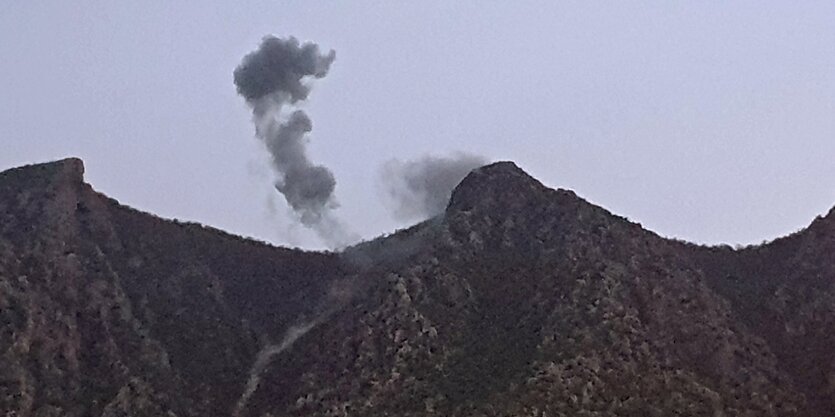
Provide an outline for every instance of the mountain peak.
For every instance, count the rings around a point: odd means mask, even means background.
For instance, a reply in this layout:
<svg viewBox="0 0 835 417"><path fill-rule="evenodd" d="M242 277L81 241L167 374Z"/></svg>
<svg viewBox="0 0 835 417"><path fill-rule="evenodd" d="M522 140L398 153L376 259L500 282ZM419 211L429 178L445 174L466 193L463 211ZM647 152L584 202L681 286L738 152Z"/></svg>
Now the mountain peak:
<svg viewBox="0 0 835 417"><path fill-rule="evenodd" d="M500 161L476 169L466 176L453 191L450 200L447 210L447 215L453 212L468 211L481 204L503 204L521 201L540 195L547 189L543 184L528 174L514 163L510 161Z"/></svg>
<svg viewBox="0 0 835 417"><path fill-rule="evenodd" d="M476 171L487 172L500 173L498 172L510 173L514 172L520 174L527 175L515 162L511 161L499 161L488 164L476 169Z"/></svg>
<svg viewBox="0 0 835 417"><path fill-rule="evenodd" d="M8 179L16 178L29 180L20 182L24 184L29 183L33 180L44 180L54 183L71 183L79 184L83 182L85 168L82 160L75 157L70 157L63 159L50 162L33 164L7 170L0 173L0 177Z"/></svg>
<svg viewBox="0 0 835 417"><path fill-rule="evenodd" d="M54 167L55 171L58 176L56 179L61 179L73 183L82 183L84 180L84 175L85 169L83 161L79 158L71 157L49 163Z"/></svg>
<svg viewBox="0 0 835 417"><path fill-rule="evenodd" d="M806 230L810 230L824 233L830 235L835 231L835 207L833 207L825 214L818 216Z"/></svg>
<svg viewBox="0 0 835 417"><path fill-rule="evenodd" d="M550 189L524 171L512 162L497 162L472 171L454 190L444 215L444 221L454 241L470 244L479 250L490 248L514 248L527 253L534 253L546 247L554 247L564 240L569 233L605 213L584 201L571 191ZM535 234L537 239L531 239Z"/></svg>

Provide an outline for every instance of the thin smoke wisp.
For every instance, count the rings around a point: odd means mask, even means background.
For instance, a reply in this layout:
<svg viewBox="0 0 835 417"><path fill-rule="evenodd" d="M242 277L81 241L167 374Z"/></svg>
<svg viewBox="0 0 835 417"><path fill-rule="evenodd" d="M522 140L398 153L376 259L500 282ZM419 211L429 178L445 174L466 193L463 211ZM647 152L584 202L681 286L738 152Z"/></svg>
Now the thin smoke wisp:
<svg viewBox="0 0 835 417"><path fill-rule="evenodd" d="M405 221L432 217L442 213L445 209L452 192L461 180L468 175L470 171L486 164L487 160L483 157L464 153L459 153L448 157L438 157L426 156L420 159L407 161L391 160L383 165L380 175L382 186L393 215L396 219Z"/></svg>
<svg viewBox="0 0 835 417"><path fill-rule="evenodd" d="M280 354L290 347L297 340L316 326L321 323L324 317L320 317L314 320L290 327L286 332L284 337L280 343L267 345L258 352L256 359L249 373L249 377L245 386L245 389L235 406L231 416L235 417L239 417L246 407L250 399L260 384L262 374L274 357Z"/></svg>
<svg viewBox="0 0 835 417"><path fill-rule="evenodd" d="M352 279L331 282L328 292L318 307L318 312L312 319L299 320L285 331L281 341L276 344L266 344L257 354L255 360L249 372L249 376L243 392L231 413L232 417L240 417L245 410L249 401L260 385L262 377L267 368L275 358L290 348L296 341L316 327L325 322L342 307L349 303L357 293L358 289L356 281Z"/></svg>

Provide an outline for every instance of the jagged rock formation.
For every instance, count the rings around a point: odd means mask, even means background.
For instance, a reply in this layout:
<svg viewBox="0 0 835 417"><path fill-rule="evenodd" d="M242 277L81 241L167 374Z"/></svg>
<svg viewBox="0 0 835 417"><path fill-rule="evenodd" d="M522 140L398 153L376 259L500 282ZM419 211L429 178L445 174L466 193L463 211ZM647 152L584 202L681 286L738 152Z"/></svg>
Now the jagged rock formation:
<svg viewBox="0 0 835 417"><path fill-rule="evenodd" d="M232 236L207 227L163 220L120 205L84 184L82 161L72 159L0 172L0 411L11 416L268 416L291 415L368 416L536 416L678 415L835 416L835 209L803 231L762 246L736 250L729 247L703 247L664 239L567 191L547 189L509 161L475 170L457 187L443 216L337 254L289 250Z"/></svg>

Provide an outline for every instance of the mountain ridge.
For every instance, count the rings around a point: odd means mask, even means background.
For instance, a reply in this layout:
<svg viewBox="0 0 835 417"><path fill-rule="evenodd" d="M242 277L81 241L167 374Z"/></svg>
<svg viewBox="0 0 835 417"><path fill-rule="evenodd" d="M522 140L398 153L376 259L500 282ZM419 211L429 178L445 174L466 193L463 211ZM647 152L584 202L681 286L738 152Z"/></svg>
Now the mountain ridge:
<svg viewBox="0 0 835 417"><path fill-rule="evenodd" d="M509 177L523 178L524 188L534 187L539 191L555 191L569 197L573 197L591 206L602 209L609 215L619 218L663 239L685 243L689 245L704 247L715 247L730 246L730 243L703 244L676 237L669 237L651 229L644 228L640 223L629 220L608 210L577 195L574 191L560 188L553 189L546 186L538 180L528 174L512 161L496 161L474 170L473 174L480 176L487 172L486 176L495 180L499 177ZM67 184L74 184L79 185L86 184L84 177L85 169L83 159L76 157L67 157L52 161L28 164L0 171L0 177L18 175L31 176L31 171L38 170L45 172L56 171L60 174L59 178ZM804 232L815 226L835 228L835 205L827 213L818 215L807 225L798 230L766 240L762 243L743 245L744 248L760 247ZM236 234L193 220L168 219L140 209L127 206L123 206L137 212L151 215L164 220L185 224L192 224L211 229L233 236L277 247L283 247L273 243L255 238ZM455 187L445 214L451 209L457 210L460 198L456 198L459 187ZM469 186L471 180L469 175L459 184ZM482 187L478 184L473 184L474 187ZM489 185L498 188L498 184ZM386 236L382 235L371 240ZM117 200L104 196L113 201Z"/></svg>
<svg viewBox="0 0 835 417"><path fill-rule="evenodd" d="M565 190L550 190L511 162L499 162L474 170L457 186L443 215L335 254L281 248L192 223L172 222L128 208L92 189L83 179L83 162L72 158L0 172L0 333L0 410L23 416L116 415L349 415L466 416L523 415L832 415L835 410L835 366L828 353L835 340L834 209L802 230L764 245L737 250L723 246L708 247L666 239Z"/></svg>

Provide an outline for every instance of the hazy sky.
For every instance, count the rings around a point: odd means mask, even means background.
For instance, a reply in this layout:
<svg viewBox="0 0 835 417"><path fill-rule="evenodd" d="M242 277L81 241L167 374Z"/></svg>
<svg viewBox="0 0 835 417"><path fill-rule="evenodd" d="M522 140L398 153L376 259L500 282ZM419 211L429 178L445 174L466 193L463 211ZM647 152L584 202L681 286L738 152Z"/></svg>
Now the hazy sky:
<svg viewBox="0 0 835 417"><path fill-rule="evenodd" d="M392 158L407 159L465 151L497 160L512 160L549 186L565 188L661 234L704 243L752 243L794 232L835 205L835 2L476 2L454 1L388 2L217 2L195 1L89 2L0 0L0 169L70 156L84 158L89 182L99 190L131 206L166 217L190 220L284 245L321 247L315 236L292 222L284 200L274 192L266 155L254 135L250 110L234 89L232 70L266 33L314 41L338 53L329 75L316 83L305 109L314 122L309 157L334 169L339 215L358 234L367 238L405 226L390 217L377 180L381 164Z"/></svg>

